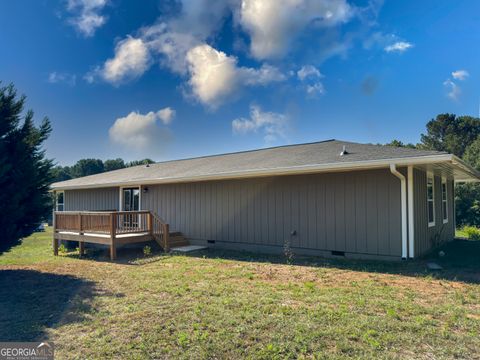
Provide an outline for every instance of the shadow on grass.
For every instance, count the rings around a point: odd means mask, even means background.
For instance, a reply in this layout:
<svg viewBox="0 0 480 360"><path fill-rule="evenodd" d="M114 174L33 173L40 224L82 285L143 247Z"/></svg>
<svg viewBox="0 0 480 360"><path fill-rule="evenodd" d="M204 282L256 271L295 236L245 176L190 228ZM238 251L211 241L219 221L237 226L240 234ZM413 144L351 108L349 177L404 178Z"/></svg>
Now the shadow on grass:
<svg viewBox="0 0 480 360"><path fill-rule="evenodd" d="M117 257L113 262L117 264L138 266L158 261L166 257L170 256L170 254L163 252L159 245L153 242L130 244L117 247ZM109 247L98 245L86 244L86 251L84 255L80 257L78 250L68 251L61 255L69 258L83 260L102 262L112 262L110 259ZM147 256L144 253L144 246L149 246L151 250L151 254Z"/></svg>
<svg viewBox="0 0 480 360"><path fill-rule="evenodd" d="M47 273L31 270L0 270L0 341L27 341L44 340L45 330L60 323L81 321L81 316L90 310L89 304L94 295L94 283L72 276ZM71 306L75 307L75 315L68 314L68 309Z"/></svg>
<svg viewBox="0 0 480 360"><path fill-rule="evenodd" d="M307 266L321 268L335 268L345 270L390 274L418 277L430 276L434 278L476 284L480 284L480 241L456 240L446 244L423 257L418 259L405 261L373 261L339 258L331 258L300 256L295 256L290 265ZM239 251L215 249L211 248L200 252L187 253L185 256L195 257L216 258L239 261L254 262L262 262L276 264L287 264L286 258L281 255L270 255ZM434 262L442 266L443 270L428 270L427 262ZM444 252L445 256L439 257L440 251Z"/></svg>

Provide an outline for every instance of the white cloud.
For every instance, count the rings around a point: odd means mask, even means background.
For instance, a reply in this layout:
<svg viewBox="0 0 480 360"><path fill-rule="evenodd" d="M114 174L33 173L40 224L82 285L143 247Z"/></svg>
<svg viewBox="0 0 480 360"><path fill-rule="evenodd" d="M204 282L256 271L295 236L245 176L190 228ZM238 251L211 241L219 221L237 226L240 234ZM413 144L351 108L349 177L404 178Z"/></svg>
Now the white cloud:
<svg viewBox="0 0 480 360"><path fill-rule="evenodd" d="M461 88L454 82L450 79L446 79L443 84L444 86L447 90L447 96L451 99L455 101L457 101L458 100L461 93Z"/></svg>
<svg viewBox="0 0 480 360"><path fill-rule="evenodd" d="M274 142L280 138L287 139L288 116L284 114L272 112L263 112L259 106L253 105L250 108L250 118L239 118L232 121L232 129L235 134L245 134L253 132L255 133L262 132L266 143L270 143Z"/></svg>
<svg viewBox="0 0 480 360"><path fill-rule="evenodd" d="M308 78L319 78L323 77L323 76L317 68L311 65L306 65L301 68L301 69L297 71L297 77L302 81L303 81Z"/></svg>
<svg viewBox="0 0 480 360"><path fill-rule="evenodd" d="M139 77L150 67L150 55L147 47L142 39L134 38L130 36L116 44L115 51L115 56L112 58L107 60L101 68L95 69L93 73L90 73L85 76L86 82L92 82L96 75L113 84L117 84L123 81L134 79Z"/></svg>
<svg viewBox="0 0 480 360"><path fill-rule="evenodd" d="M402 53L409 49L413 47L413 44L405 41L398 41L385 47L384 50L388 53L394 52L401 53Z"/></svg>
<svg viewBox="0 0 480 360"><path fill-rule="evenodd" d="M116 119L109 131L110 138L113 143L127 147L133 150L144 150L153 147L164 139L168 134L167 128L158 127L158 119L166 125L173 119L174 110L167 108L155 112L152 111L146 114L141 114L138 112L132 112L124 117Z"/></svg>
<svg viewBox="0 0 480 360"><path fill-rule="evenodd" d="M469 77L469 72L465 70L456 70L458 71L453 71L451 74L454 79L463 81Z"/></svg>
<svg viewBox="0 0 480 360"><path fill-rule="evenodd" d="M67 73L57 72L51 72L48 77L48 82L53 84L60 83L64 83L68 85L73 86L76 84L76 75Z"/></svg>
<svg viewBox="0 0 480 360"><path fill-rule="evenodd" d="M239 82L237 71L237 62L236 58L227 56L226 54L211 47L208 45L204 44L193 48L187 54L186 58L189 65L190 78L189 81L193 94L202 102L215 107L227 96L237 89Z"/></svg>
<svg viewBox="0 0 480 360"><path fill-rule="evenodd" d="M324 86L321 82L317 82L306 86L306 92L308 96L309 97L313 98L319 96L317 95L322 95L326 93Z"/></svg>
<svg viewBox="0 0 480 360"><path fill-rule="evenodd" d="M243 0L238 16L238 21L251 38L250 50L253 56L258 59L278 58L286 54L293 40L309 25L320 27L334 26L347 21L353 14L353 10L345 0L278 0L274 1L256 0Z"/></svg>
<svg viewBox="0 0 480 360"><path fill-rule="evenodd" d="M162 109L157 112L158 118L166 125L170 124L174 118L176 114L176 111L170 107L165 107L167 108Z"/></svg>
<svg viewBox="0 0 480 360"><path fill-rule="evenodd" d="M96 30L106 23L106 17L100 14L102 10L107 3L107 0L68 0L67 5L67 10L75 14L69 21L80 33L86 37L93 36Z"/></svg>
<svg viewBox="0 0 480 360"><path fill-rule="evenodd" d="M202 44L188 51L186 58L189 68L190 77L189 82L193 95L203 103L213 108L217 107L227 97L243 86L267 85L273 82L285 81L286 77L276 68L269 65L264 65L259 69L240 67L237 66L237 59L213 48L206 44Z"/></svg>

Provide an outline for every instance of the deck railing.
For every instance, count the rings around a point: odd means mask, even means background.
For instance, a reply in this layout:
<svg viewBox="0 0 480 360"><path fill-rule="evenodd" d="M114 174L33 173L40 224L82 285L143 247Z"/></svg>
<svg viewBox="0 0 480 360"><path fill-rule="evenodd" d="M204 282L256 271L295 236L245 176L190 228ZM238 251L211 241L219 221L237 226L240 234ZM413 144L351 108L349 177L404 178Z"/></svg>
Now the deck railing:
<svg viewBox="0 0 480 360"><path fill-rule="evenodd" d="M108 211L104 212L98 211L60 211L54 213L54 253L58 255L58 240L62 237L55 235L61 233L73 233L76 240L78 237L80 251L83 252L83 242L88 242L87 237L108 235L110 239L109 244L111 248L111 256L113 260L116 255L115 245L117 237L146 233L145 234L150 236L152 240L156 240L166 252L169 248L169 225L156 214L149 211Z"/></svg>

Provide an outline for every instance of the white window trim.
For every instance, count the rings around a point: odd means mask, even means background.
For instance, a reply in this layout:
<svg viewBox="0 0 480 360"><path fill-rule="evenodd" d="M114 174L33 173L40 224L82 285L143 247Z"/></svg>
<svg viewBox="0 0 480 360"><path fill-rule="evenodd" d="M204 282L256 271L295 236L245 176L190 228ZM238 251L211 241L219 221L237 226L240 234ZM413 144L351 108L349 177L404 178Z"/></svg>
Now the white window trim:
<svg viewBox="0 0 480 360"><path fill-rule="evenodd" d="M435 225L436 214L435 209L435 177L433 173L429 172L427 174L427 184L426 182L427 190L427 213L428 227L434 227ZM429 179L432 179L432 193L433 213L433 220L431 223L429 220L429 213L428 208L430 200L428 197L428 185Z"/></svg>
<svg viewBox="0 0 480 360"><path fill-rule="evenodd" d="M444 177L442 177L442 196L441 200L442 204L442 214L443 224L444 224L448 223L449 219L448 212L448 195L449 197L448 190L448 182L446 178ZM445 200L443 198L443 184L445 184ZM445 207L446 211L445 215L443 211L444 207L443 204L445 202L446 206ZM446 218L445 216L446 214Z"/></svg>
<svg viewBox="0 0 480 360"><path fill-rule="evenodd" d="M126 188L138 188L139 190L139 211L143 210L142 209L142 186L120 186L119 189L119 211L124 211L123 206L123 189Z"/></svg>
<svg viewBox="0 0 480 360"><path fill-rule="evenodd" d="M55 195L55 211L65 211L65 191L57 191ZM59 208L58 198L58 194L59 194L62 193L63 195L63 201L62 206L63 204L63 210L59 210L58 208Z"/></svg>

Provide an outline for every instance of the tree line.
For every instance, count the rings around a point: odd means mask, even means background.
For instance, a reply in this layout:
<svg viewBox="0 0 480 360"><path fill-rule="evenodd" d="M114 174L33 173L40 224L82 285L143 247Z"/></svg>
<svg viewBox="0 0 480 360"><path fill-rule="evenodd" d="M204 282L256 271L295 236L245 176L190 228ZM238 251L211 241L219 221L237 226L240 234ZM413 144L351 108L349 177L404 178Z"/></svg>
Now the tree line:
<svg viewBox="0 0 480 360"><path fill-rule="evenodd" d="M419 143L415 144L410 143L406 144L398 140L394 140L387 144L393 146L414 148L418 149L444 151L456 155L477 170L480 171L480 118L469 116L458 116L446 113L437 115L435 119L430 120L426 125L426 133L421 135L421 139ZM476 183L468 183L466 184L456 184L455 189L456 221L458 225L467 225L480 226L480 184Z"/></svg>
<svg viewBox="0 0 480 360"><path fill-rule="evenodd" d="M36 127L32 110L24 111L26 97L18 95L13 85L0 87L0 204L0 254L33 232L38 225L51 214L52 200L49 191L50 183L153 162L149 159L127 162L119 158L103 161L99 159L81 159L71 166L56 166L53 160L45 157L44 143L52 130L48 118L44 118ZM480 171L480 118L450 114L440 114L426 124L426 130L417 144L405 143L396 139L385 145L431 150L445 151L456 155L475 168ZM457 225L467 225L480 226L480 184L458 184L455 189L456 211Z"/></svg>
<svg viewBox="0 0 480 360"><path fill-rule="evenodd" d="M121 158L105 160L88 158L79 160L73 166L63 166L57 165L52 168L52 182L56 182L105 172L140 165L152 164L154 161L148 158L126 162Z"/></svg>

